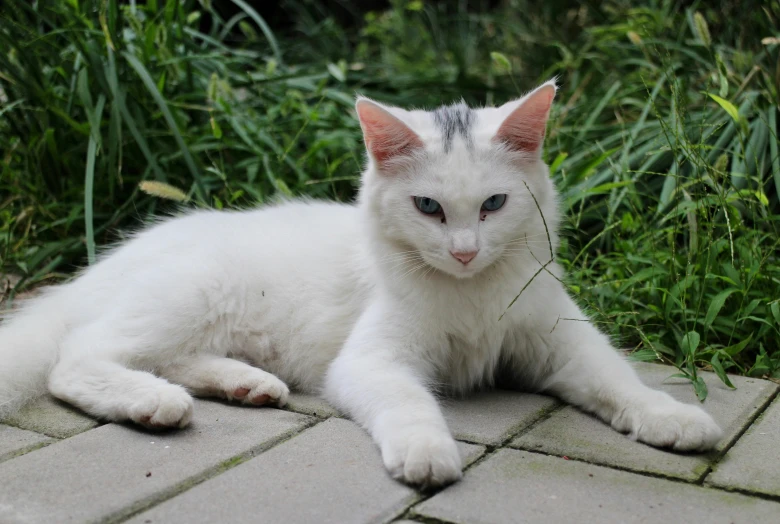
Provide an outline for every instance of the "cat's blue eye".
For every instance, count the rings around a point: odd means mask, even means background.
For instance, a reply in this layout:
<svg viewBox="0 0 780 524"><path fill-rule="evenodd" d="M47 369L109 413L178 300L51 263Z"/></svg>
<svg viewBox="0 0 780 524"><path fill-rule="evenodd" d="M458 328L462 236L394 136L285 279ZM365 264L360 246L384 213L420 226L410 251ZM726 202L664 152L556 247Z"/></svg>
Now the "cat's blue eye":
<svg viewBox="0 0 780 524"><path fill-rule="evenodd" d="M434 215L442 213L442 208L440 204L435 200L427 197L413 197L414 202L416 206L422 213L427 214Z"/></svg>
<svg viewBox="0 0 780 524"><path fill-rule="evenodd" d="M506 200L507 196L506 194L497 194L490 197L483 202L481 210L486 211L495 211L501 208L504 204Z"/></svg>

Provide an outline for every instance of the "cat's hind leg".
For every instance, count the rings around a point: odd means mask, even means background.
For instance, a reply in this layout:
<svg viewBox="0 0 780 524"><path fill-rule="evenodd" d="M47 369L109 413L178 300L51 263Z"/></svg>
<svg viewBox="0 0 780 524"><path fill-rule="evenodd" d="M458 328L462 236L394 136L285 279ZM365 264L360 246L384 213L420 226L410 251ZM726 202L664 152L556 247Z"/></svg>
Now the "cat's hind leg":
<svg viewBox="0 0 780 524"><path fill-rule="evenodd" d="M217 397L252 405L274 405L283 406L287 400L289 389L282 381L272 374L235 359L206 355L196 355L191 357L185 357L180 361L164 367L160 371L161 375L173 382L185 386L197 396Z"/></svg>
<svg viewBox="0 0 780 524"><path fill-rule="evenodd" d="M190 422L193 408L192 398L183 387L170 383L147 372L128 369L119 363L102 360L73 359L59 362L54 368L49 379L49 391L56 397L71 404L96 417L115 422L131 421L150 428L183 428Z"/></svg>
<svg viewBox="0 0 780 524"><path fill-rule="evenodd" d="M184 428L191 420L194 402L186 389L179 385L173 384L148 372L128 368L125 364L135 341L117 336L116 330L107 329L108 323L102 322L76 329L62 342L60 359L49 375L48 388L52 395L75 406L92 415L102 419L116 422L131 421L150 428ZM96 350L99 344L112 343L111 350Z"/></svg>

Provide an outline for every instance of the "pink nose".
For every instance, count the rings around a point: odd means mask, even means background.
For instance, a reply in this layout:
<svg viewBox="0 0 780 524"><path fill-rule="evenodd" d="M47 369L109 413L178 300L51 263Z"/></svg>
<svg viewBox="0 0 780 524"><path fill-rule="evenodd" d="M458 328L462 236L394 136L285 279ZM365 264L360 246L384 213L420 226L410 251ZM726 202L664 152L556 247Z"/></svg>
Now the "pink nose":
<svg viewBox="0 0 780 524"><path fill-rule="evenodd" d="M478 252L477 250L473 251L463 251L459 252L455 251L451 251L452 256L458 260L465 265L475 258Z"/></svg>

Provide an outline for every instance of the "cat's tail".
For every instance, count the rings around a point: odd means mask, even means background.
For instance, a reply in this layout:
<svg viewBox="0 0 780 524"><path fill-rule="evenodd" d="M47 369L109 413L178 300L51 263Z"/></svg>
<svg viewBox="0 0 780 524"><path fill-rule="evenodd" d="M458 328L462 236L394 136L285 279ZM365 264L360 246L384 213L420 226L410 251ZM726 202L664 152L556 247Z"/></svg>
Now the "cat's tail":
<svg viewBox="0 0 780 524"><path fill-rule="evenodd" d="M67 308L60 304L64 289L60 287L44 291L41 296L27 300L21 308L7 315L0 323L0 421L14 413L26 403L44 394L46 390L48 376L57 359L59 342L66 332L66 317Z"/></svg>

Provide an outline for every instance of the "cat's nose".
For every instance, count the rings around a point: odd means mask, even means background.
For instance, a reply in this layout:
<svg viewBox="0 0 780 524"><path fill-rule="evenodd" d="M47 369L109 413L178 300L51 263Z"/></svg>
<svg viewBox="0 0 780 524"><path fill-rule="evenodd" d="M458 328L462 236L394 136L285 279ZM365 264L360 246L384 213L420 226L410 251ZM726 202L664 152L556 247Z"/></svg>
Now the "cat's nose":
<svg viewBox="0 0 780 524"><path fill-rule="evenodd" d="M450 251L451 255L465 265L475 258L479 251L475 250L473 251Z"/></svg>

